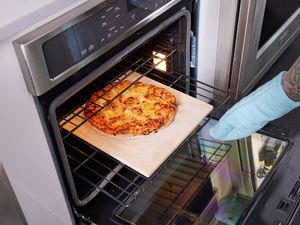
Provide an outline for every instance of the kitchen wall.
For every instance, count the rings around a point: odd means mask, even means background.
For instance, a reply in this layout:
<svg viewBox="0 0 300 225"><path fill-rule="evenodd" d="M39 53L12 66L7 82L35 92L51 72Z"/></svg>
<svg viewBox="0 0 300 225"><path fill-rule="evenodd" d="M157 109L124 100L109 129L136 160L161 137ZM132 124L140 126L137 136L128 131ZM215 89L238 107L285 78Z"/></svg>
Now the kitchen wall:
<svg viewBox="0 0 300 225"><path fill-rule="evenodd" d="M198 18L199 16L197 27L197 62L196 71L198 80L223 90L227 91L230 72L230 67L232 59L232 51L234 44L236 17L238 6L238 0L200 0L198 6ZM205 93L206 96L211 97L214 95L209 96ZM203 91L198 90L200 94Z"/></svg>
<svg viewBox="0 0 300 225"><path fill-rule="evenodd" d="M1 0L0 17L0 41L5 39L36 23L40 22L44 19L64 9L71 8L88 0L26 0Z"/></svg>

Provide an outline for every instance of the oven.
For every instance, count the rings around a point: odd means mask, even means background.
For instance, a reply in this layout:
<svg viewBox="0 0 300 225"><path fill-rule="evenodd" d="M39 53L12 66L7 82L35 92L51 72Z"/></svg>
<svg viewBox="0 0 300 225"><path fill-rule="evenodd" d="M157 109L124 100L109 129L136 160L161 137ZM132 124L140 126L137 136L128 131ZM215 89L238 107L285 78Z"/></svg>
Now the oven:
<svg viewBox="0 0 300 225"><path fill-rule="evenodd" d="M50 155L55 167L56 179L49 180L49 184L58 180L56 187L61 191L65 203L58 206L65 214L60 216L59 224L195 224L233 224L238 223L251 224L251 209L258 201L270 179L264 179L274 175L272 167L278 168L288 149L292 147L287 136L264 132L257 133L246 139L225 143L212 140L207 131L228 106L228 101L231 96L225 91L205 82L199 81L193 63L196 25L194 16L195 2L186 0L170 0L130 1L113 0L109 1L89 1L14 40L14 46L24 77L27 88L33 98L49 148ZM116 88L123 80L132 80L132 85L139 81L150 80L190 98L194 101L212 105L213 109L198 123L186 132L179 142L151 172L146 174L134 166L143 156L148 164L153 166L154 162L147 158L147 152L141 150L130 157L130 163L106 150L108 145L117 150L123 148L122 141L112 138L110 143L103 144L105 139L93 141L85 130L90 120L82 114L92 94L113 83ZM145 136L147 151L159 150L168 145L167 138L175 136L177 131L173 129L158 147ZM100 111L110 106L114 99L108 101L104 99L108 103L98 109ZM55 205L48 204L51 212L55 216ZM49 198L56 199L56 195L49 190ZM130 86L117 95L126 93ZM295 194L294 206L299 196ZM184 118L187 124L192 118ZM134 150L135 143L130 146ZM277 210L277 204L272 210Z"/></svg>
<svg viewBox="0 0 300 225"><path fill-rule="evenodd" d="M259 81L282 54L299 34L300 10L300 6L299 1L295 0L284 1L280 0L273 1L269 0L265 0L261 1L241 1L239 7L239 11L234 53L234 56L237 60L233 63L230 89L236 93L236 99L240 99L244 96L248 94L251 90Z"/></svg>

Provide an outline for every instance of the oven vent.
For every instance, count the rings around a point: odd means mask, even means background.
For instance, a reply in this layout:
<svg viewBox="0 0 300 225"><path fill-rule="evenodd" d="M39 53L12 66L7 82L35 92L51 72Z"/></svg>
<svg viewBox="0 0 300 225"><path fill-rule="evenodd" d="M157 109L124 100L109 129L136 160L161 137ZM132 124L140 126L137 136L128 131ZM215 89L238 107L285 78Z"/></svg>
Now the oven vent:
<svg viewBox="0 0 300 225"><path fill-rule="evenodd" d="M299 197L300 193L300 181L297 181L294 186L292 190L289 195L289 198L293 200L295 200Z"/></svg>
<svg viewBox="0 0 300 225"><path fill-rule="evenodd" d="M279 203L277 207L275 208L278 210L283 212L287 214L290 210L291 209L292 203L290 201L283 199L279 202Z"/></svg>

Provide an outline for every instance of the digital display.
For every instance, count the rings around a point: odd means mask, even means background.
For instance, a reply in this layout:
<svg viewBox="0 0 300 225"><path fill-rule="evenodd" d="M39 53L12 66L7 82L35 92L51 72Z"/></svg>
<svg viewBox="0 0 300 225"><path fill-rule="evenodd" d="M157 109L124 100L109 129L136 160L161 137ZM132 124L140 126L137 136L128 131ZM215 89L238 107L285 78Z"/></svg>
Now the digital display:
<svg viewBox="0 0 300 225"><path fill-rule="evenodd" d="M96 30L92 29L93 25L96 21L93 21L92 17L83 23L79 23L69 28L63 32L57 35L48 41L44 43L42 47L50 78L54 78L67 69L80 61L87 56L94 52L95 48L99 47L100 40L98 40L99 34L97 34Z"/></svg>
<svg viewBox="0 0 300 225"><path fill-rule="evenodd" d="M101 50L104 46L109 47L108 45L114 41L118 37L123 37L124 32L131 28L140 21L166 3L158 0L126 0L128 1L118 0L104 7L80 22L70 27L48 40L43 44L42 48L48 71L49 77L54 79L68 69L97 51L101 54Z"/></svg>

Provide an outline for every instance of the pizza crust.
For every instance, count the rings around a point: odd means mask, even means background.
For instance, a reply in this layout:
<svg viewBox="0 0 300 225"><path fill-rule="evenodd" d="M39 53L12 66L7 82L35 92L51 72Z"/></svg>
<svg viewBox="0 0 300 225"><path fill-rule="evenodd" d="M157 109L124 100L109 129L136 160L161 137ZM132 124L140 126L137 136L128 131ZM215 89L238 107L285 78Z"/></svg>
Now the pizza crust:
<svg viewBox="0 0 300 225"><path fill-rule="evenodd" d="M162 128L167 126L172 123L176 113L176 98L172 93L164 88L141 82L132 83L127 80L110 84L101 90L92 94L90 101L86 102L84 112L85 118L89 119L89 123L101 133L109 136L130 137L143 135L147 135L158 132ZM120 95L111 102L110 101L118 95ZM128 89L124 91L127 87Z"/></svg>

